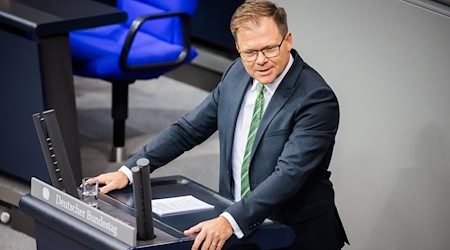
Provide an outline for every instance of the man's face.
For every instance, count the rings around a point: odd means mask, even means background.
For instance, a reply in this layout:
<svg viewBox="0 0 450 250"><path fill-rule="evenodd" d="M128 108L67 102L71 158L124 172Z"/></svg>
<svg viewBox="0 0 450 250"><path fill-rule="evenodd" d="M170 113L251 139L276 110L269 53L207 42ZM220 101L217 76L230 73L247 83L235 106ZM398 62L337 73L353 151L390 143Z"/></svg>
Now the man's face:
<svg viewBox="0 0 450 250"><path fill-rule="evenodd" d="M274 57L268 58L260 51L259 52L255 61L246 61L242 60L246 71L255 79L264 84L272 83L276 77L278 77L283 71L289 61L291 46L292 48L292 36L290 32L285 35L284 42L282 36L279 31L277 26L273 19L268 17L261 18L258 26L249 23L246 27L239 29L236 35L237 40L236 43L236 47L239 52L252 52L272 47L279 45L283 41L280 47L280 54Z"/></svg>

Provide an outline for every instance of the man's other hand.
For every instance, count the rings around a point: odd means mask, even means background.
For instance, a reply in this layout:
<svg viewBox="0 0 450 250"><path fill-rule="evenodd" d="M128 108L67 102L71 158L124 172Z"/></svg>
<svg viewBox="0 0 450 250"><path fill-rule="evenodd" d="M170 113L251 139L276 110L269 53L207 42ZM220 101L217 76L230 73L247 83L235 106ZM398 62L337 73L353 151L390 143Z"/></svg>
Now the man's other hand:
<svg viewBox="0 0 450 250"><path fill-rule="evenodd" d="M103 193L107 193L113 190L120 189L121 189L127 186L129 182L128 178L124 173L120 171L115 171L117 172L113 172L102 174L96 177L98 179L99 185L105 185L98 190Z"/></svg>
<svg viewBox="0 0 450 250"><path fill-rule="evenodd" d="M191 250L196 250L201 248L201 250L205 250L209 249L220 250L228 239L230 238L233 232L231 224L224 217L220 216L217 218L202 222L194 226L189 229L184 231L184 235L192 236L196 233L198 233L196 237L193 245Z"/></svg>

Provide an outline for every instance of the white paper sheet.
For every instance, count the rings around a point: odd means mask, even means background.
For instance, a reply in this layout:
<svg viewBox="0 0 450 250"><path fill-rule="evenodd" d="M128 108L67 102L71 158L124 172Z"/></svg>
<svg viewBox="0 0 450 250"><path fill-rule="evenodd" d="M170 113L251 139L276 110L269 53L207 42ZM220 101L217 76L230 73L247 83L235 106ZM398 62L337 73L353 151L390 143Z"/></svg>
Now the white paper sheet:
<svg viewBox="0 0 450 250"><path fill-rule="evenodd" d="M152 209L154 213L162 217L166 216L202 211L212 209L214 209L214 206L203 201L198 199L191 195L174 197L169 198L157 199L152 200Z"/></svg>

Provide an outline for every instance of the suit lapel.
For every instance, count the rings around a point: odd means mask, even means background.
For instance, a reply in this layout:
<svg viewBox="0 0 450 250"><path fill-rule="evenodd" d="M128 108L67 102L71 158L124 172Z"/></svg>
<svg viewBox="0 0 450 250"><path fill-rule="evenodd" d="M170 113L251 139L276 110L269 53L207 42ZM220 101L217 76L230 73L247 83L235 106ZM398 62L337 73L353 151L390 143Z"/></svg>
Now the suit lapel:
<svg viewBox="0 0 450 250"><path fill-rule="evenodd" d="M284 106L294 91L295 86L300 73L303 67L303 62L302 60L295 50L294 50L293 54L294 58L293 64L288 72L278 87L264 113L257 132L252 150L251 157L252 158L268 126L275 116Z"/></svg>
<svg viewBox="0 0 450 250"><path fill-rule="evenodd" d="M232 149L234 138L236 123L242 103L244 97L248 87L251 82L252 78L247 75L240 79L246 79L247 84L242 84L246 81L238 81L237 86L234 86L234 90L231 90L234 94L228 103L229 107L226 123L227 123L225 139L226 147L226 161L231 174L231 161Z"/></svg>

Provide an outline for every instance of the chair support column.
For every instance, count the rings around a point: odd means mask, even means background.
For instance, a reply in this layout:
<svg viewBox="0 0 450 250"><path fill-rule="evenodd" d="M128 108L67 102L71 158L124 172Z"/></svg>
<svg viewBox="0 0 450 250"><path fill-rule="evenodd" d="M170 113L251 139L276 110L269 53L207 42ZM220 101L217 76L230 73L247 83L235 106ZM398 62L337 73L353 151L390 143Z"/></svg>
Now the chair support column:
<svg viewBox="0 0 450 250"><path fill-rule="evenodd" d="M111 113L113 120L113 148L111 154L111 160L115 162L121 162L126 160L125 138L126 130L126 126L125 122L128 116L128 90L129 84L134 83L129 81L112 81L112 113Z"/></svg>

